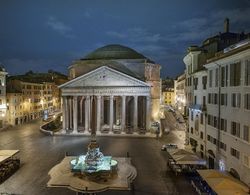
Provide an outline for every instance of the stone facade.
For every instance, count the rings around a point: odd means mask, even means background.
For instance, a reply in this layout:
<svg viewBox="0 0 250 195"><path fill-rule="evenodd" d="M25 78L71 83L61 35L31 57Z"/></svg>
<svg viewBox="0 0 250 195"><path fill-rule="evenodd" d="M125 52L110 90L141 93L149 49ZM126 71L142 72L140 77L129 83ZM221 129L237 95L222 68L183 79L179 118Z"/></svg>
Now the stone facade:
<svg viewBox="0 0 250 195"><path fill-rule="evenodd" d="M6 115L6 108L7 110L6 101L6 77L7 73L4 68L0 67L0 129L2 129L6 127L7 126Z"/></svg>
<svg viewBox="0 0 250 195"><path fill-rule="evenodd" d="M144 82L124 74L108 67L102 66L97 69L76 78L60 86L62 91L63 105L63 131L77 133L81 131L91 131L91 128L95 128L97 132L111 132L120 133L125 132L130 133L134 132L145 133L150 129L151 100L150 102L150 85Z"/></svg>
<svg viewBox="0 0 250 195"><path fill-rule="evenodd" d="M199 155L207 160L208 167L211 168L229 171L237 178L249 185L250 161L250 123L249 125L250 93L249 89L250 81L250 67L249 62L250 44L249 39L247 39L223 49L211 56L201 63L199 60L199 56L203 51L200 49L189 48L189 53L183 58L186 65L186 87L187 107L189 115L189 125L187 129L187 134L188 142Z"/></svg>
<svg viewBox="0 0 250 195"><path fill-rule="evenodd" d="M250 186L250 120L250 39L247 40L236 44L229 48L227 48L215 58L209 60L205 66L208 72L207 103L207 151L210 151L209 155L210 163L221 170L228 170L235 176Z"/></svg>
<svg viewBox="0 0 250 195"><path fill-rule="evenodd" d="M73 62L69 67L69 75L70 81L60 86L62 91L63 105L63 130L76 133L82 131L88 131L92 128L102 132L129 133L134 132L145 133L151 130L150 126L152 121L159 120L160 98L161 91L160 72L160 65L156 64L142 55L131 49L120 45L109 45L98 49L88 55L83 59ZM93 127L90 126L94 123Z"/></svg>
<svg viewBox="0 0 250 195"><path fill-rule="evenodd" d="M175 93L175 107L181 114L186 115L185 111L186 109L186 97L185 93L186 83L186 78L185 73L179 76L178 77L175 81L174 85Z"/></svg>

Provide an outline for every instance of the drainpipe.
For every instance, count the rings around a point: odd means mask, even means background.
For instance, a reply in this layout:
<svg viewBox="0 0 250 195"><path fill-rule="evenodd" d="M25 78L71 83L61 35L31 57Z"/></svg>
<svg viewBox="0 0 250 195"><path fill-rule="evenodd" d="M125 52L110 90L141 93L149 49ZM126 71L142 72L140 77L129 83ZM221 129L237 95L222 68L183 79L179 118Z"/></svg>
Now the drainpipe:
<svg viewBox="0 0 250 195"><path fill-rule="evenodd" d="M207 154L207 111L203 114L205 114L205 120L204 121L205 125L205 129L204 142L204 148L205 154L204 154L206 161L208 161Z"/></svg>
<svg viewBox="0 0 250 195"><path fill-rule="evenodd" d="M217 152L216 151L217 167L219 164L220 148L221 132L220 133L221 129L221 76L220 78L221 72L221 65L215 62L214 62L218 67L218 120L217 131L218 129L217 138L217 142L216 146Z"/></svg>

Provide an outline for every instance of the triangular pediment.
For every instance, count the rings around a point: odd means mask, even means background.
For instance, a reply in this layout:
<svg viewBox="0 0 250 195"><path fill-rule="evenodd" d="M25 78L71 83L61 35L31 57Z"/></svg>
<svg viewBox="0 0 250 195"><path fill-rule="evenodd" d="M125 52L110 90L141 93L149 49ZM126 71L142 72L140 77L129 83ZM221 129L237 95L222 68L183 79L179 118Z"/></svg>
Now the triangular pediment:
<svg viewBox="0 0 250 195"><path fill-rule="evenodd" d="M58 87L63 88L68 88L89 87L113 87L111 86L117 87L121 86L145 87L149 87L150 85L136 78L127 75L123 73L113 69L106 66L102 66L102 67L96 69L65 83L62 85Z"/></svg>

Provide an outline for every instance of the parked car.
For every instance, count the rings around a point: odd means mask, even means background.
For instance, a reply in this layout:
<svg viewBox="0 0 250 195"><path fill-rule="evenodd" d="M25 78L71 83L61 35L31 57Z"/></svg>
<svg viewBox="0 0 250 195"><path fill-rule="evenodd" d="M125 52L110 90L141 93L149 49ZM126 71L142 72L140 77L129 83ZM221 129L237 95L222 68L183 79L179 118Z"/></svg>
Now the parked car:
<svg viewBox="0 0 250 195"><path fill-rule="evenodd" d="M173 144L172 143L168 144L163 144L161 148L162 151L166 151L168 149L177 149L178 148L177 144Z"/></svg>

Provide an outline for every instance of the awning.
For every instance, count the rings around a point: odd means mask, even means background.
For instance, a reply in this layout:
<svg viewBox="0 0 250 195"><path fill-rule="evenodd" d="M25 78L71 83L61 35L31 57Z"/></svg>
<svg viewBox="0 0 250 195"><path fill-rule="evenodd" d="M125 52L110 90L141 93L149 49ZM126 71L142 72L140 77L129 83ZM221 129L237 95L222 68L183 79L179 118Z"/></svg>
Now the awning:
<svg viewBox="0 0 250 195"><path fill-rule="evenodd" d="M19 150L0 150L0 156L13 156L17 154L18 152L19 154Z"/></svg>
<svg viewBox="0 0 250 195"><path fill-rule="evenodd" d="M245 184L238 180L234 178L225 172L221 172L217 170L214 170L211 169L207 170L197 170L197 171L199 174L207 183L212 189L215 192L219 195L249 195L249 186L248 188Z"/></svg>
<svg viewBox="0 0 250 195"><path fill-rule="evenodd" d="M192 155L195 153L182 149L170 149L172 150L168 150L168 152L171 156L176 155Z"/></svg>
<svg viewBox="0 0 250 195"><path fill-rule="evenodd" d="M176 164L185 165L183 164L190 165L206 165L206 161L200 158L195 154L192 152L182 149L176 149L174 150L168 151L171 157L173 158L176 163Z"/></svg>
<svg viewBox="0 0 250 195"><path fill-rule="evenodd" d="M193 165L206 165L206 161L200 158L196 155L173 155L173 158L176 162L176 164L180 164Z"/></svg>
<svg viewBox="0 0 250 195"><path fill-rule="evenodd" d="M6 161L8 159L12 157L18 153L19 153L19 150L0 150L0 163L2 163Z"/></svg>
<svg viewBox="0 0 250 195"><path fill-rule="evenodd" d="M10 156L0 156L0 163L2 163L6 161L6 160L10 158Z"/></svg>

